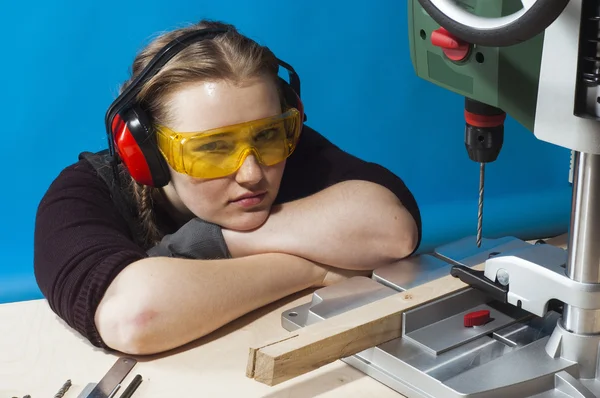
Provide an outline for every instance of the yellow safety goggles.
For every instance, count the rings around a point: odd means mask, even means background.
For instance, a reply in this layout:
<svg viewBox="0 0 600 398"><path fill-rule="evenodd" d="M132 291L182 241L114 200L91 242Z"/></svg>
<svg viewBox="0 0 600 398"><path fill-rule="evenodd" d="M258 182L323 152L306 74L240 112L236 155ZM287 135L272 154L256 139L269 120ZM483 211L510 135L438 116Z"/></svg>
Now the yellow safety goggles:
<svg viewBox="0 0 600 398"><path fill-rule="evenodd" d="M301 130L300 112L296 108L291 108L281 115L200 132L181 133L175 132L164 126L156 126L158 147L168 163L175 171L197 178L207 179L223 177L236 172L250 153L263 165L271 166L281 162L291 155L295 148L299 138Z"/></svg>

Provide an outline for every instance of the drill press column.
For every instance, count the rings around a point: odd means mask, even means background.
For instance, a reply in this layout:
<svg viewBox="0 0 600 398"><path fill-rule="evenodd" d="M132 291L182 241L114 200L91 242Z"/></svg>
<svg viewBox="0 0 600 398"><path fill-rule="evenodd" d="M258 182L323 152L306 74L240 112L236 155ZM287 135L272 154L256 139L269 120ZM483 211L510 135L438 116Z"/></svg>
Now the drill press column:
<svg viewBox="0 0 600 398"><path fill-rule="evenodd" d="M600 198L600 155L576 152L575 157L573 192L573 200L571 214L571 227L569 245L569 254L567 268L567 275L574 280L586 283L600 283L600 209L598 205ZM600 310L586 310L566 305L563 314L563 325L566 330L579 334L600 334Z"/></svg>
<svg viewBox="0 0 600 398"><path fill-rule="evenodd" d="M574 280L587 283L600 283L600 209L598 205L600 198L600 155L580 151L575 152L573 191L567 276ZM597 1L590 0L581 2L580 27L574 102L574 114L580 118L592 120L596 122L600 121L600 43L598 39L600 31L600 6ZM600 310L586 310L566 305L563 314L563 325L566 330L581 334L600 334ZM598 124L592 131L595 143L589 146L589 152L597 150Z"/></svg>

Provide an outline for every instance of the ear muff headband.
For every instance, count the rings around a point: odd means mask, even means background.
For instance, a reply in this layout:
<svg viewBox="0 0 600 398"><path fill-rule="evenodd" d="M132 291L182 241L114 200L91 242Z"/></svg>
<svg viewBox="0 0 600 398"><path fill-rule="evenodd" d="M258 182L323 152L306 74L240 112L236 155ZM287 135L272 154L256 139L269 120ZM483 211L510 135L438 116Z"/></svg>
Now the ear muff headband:
<svg viewBox="0 0 600 398"><path fill-rule="evenodd" d="M108 109L105 116L105 125L108 137L108 146L109 152L114 161L114 167L118 160L115 151L115 144L118 150L118 156L123 162L134 179L142 184L157 187L161 187L169 183L170 175L166 162L158 150L153 135L153 128L150 123L151 119L137 102L136 98L144 84L156 74L171 59L181 51L191 44L206 39L211 39L220 34L228 33L228 29L220 28L207 28L187 33L173 40L165 45L123 92L115 99ZM280 78L283 85L286 101L300 111L303 119L305 120L304 110L300 98L300 80L298 75L290 65L278 59L278 64L288 71L289 83Z"/></svg>
<svg viewBox="0 0 600 398"><path fill-rule="evenodd" d="M129 104L135 102L135 98L139 93L142 86L162 68L165 64L182 50L191 44L204 39L213 38L219 34L227 33L227 29L223 29L211 28L190 32L169 42L148 64L123 92L115 99L108 109L105 119L106 128L109 136L109 149L113 155L114 145L112 125L114 119L117 114L122 112Z"/></svg>

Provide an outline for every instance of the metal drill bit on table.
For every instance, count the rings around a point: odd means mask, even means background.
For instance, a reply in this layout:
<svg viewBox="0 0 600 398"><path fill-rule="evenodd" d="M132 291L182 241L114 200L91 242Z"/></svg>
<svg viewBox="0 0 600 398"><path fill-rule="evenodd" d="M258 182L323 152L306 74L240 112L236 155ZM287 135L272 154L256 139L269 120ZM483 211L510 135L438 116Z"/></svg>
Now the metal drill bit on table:
<svg viewBox="0 0 600 398"><path fill-rule="evenodd" d="M479 192L478 213L477 236L477 248L481 247L482 233L483 214L484 196L484 190L485 168L485 163L480 163L480 171Z"/></svg>
<svg viewBox="0 0 600 398"><path fill-rule="evenodd" d="M70 379L66 381L59 391L55 394L54 398L62 398L71 386L71 381Z"/></svg>

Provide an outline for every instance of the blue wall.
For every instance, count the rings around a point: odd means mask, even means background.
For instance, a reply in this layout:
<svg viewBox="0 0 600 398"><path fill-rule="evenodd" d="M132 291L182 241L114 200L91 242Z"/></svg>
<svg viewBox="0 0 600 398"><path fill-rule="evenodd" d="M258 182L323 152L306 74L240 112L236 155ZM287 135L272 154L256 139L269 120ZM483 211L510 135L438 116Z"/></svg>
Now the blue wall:
<svg viewBox="0 0 600 398"><path fill-rule="evenodd" d="M373 2L329 0L277 1L228 1L154 0L85 2L72 0L39 1L5 4L0 21L0 37L4 37L0 76L3 92L0 98L7 179L0 202L3 213L0 229L0 302L41 297L32 273L33 228L36 206L49 185L63 167L75 161L81 150L101 150L105 145L103 120L105 109L115 96L120 82L125 79L134 54L154 33L203 18L221 19L234 24L245 33L271 47L279 57L293 64L303 80L303 97L312 126L353 154L381 163L405 179L421 204L424 224L423 250L475 232L477 211L478 167L467 158L463 142L463 101L459 97L415 77L409 57L405 1L391 0ZM485 230L488 237L506 234L529 237L563 232L567 228L570 200L567 151L539 141L511 120L507 121L505 146L499 160L487 168Z"/></svg>

